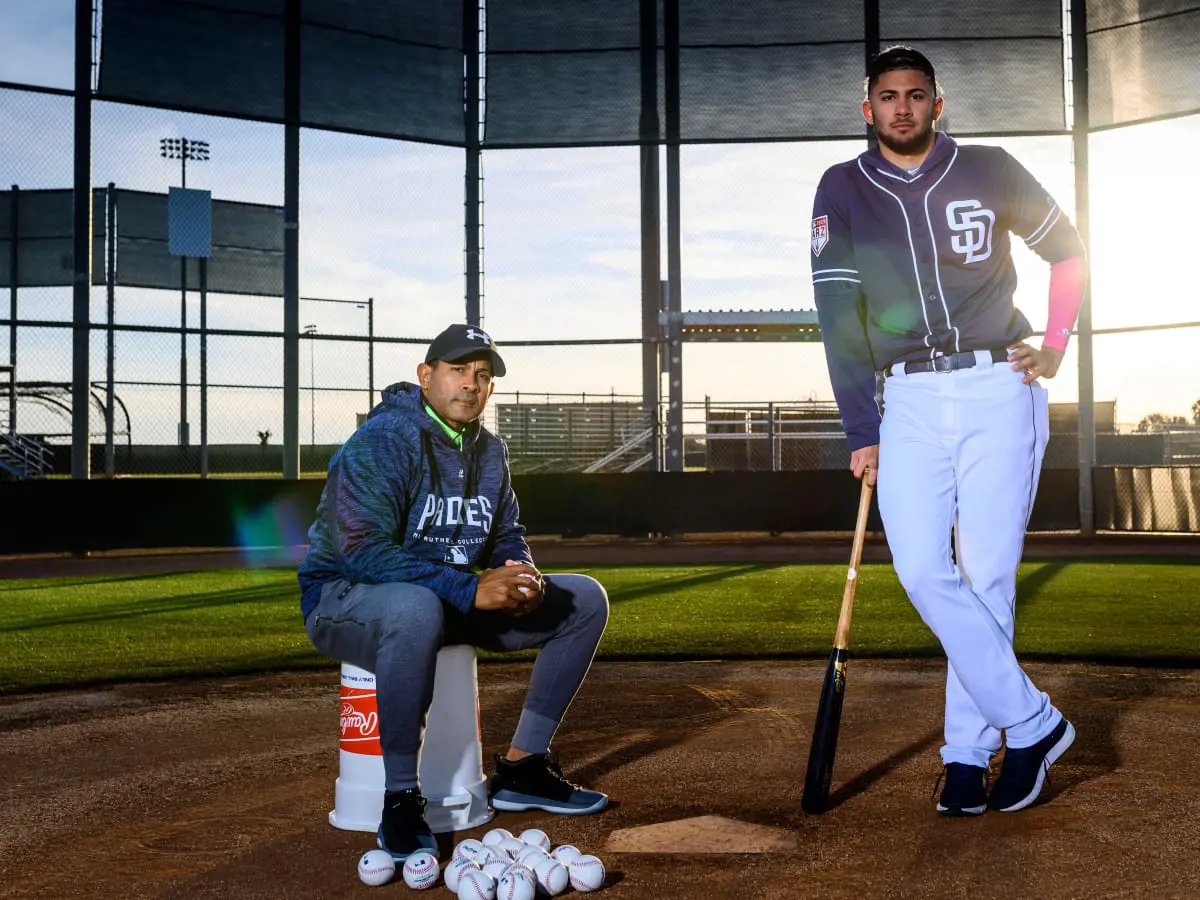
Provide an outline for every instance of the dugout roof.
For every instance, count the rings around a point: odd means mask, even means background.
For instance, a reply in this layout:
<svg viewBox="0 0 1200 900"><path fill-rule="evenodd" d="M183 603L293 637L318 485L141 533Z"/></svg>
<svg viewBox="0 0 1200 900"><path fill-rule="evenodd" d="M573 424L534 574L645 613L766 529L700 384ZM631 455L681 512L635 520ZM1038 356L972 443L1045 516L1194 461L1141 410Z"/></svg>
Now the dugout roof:
<svg viewBox="0 0 1200 900"><path fill-rule="evenodd" d="M401 0L103 0L99 98L269 121L284 121L285 10L288 3L301 3L298 45L301 126L465 146L471 115L464 115L465 54L481 47L483 148L658 143L665 132L664 6L679 15L679 139L684 142L860 138L864 134L856 113L868 44L913 43L933 59L947 94L949 130L964 136L1066 132L1063 18L1060 0L838 0ZM1200 105L1190 84L1200 23L1200 0L1087 0L1091 128L1101 128L1194 112ZM654 53L647 45L653 19Z"/></svg>

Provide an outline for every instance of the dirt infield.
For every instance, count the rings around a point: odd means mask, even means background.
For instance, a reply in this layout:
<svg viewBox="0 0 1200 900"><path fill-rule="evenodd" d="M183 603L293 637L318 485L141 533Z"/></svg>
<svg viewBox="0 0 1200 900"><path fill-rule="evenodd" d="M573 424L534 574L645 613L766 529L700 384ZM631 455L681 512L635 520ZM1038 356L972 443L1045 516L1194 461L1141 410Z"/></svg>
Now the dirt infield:
<svg viewBox="0 0 1200 900"><path fill-rule="evenodd" d="M1192 761L1200 720L1200 673L1075 665L1031 665L1030 672L1077 724L1080 740L1055 769L1047 802L1020 813L950 821L935 815L930 795L938 769L941 666L930 663L852 661L831 812L816 818L799 811L800 784L822 667L820 662L597 663L555 742L570 775L611 793L615 802L605 814L577 819L536 814L500 814L493 823L515 829L535 826L602 857L609 871L604 897L1042 898L1199 896L1200 782ZM323 898L409 895L403 883L367 889L354 876L357 856L372 845L370 835L335 830L327 824L337 769L337 671L124 686L0 699L0 897ZM791 849L749 854L615 852L622 830L701 816L725 816L735 836L740 823L777 827L793 838ZM500 748L518 715L529 664L489 664L479 667L485 756Z"/></svg>
<svg viewBox="0 0 1200 900"><path fill-rule="evenodd" d="M1200 778L1192 761L1200 722L1200 671L1037 663L1027 670L1077 725L1080 739L1053 772L1045 803L1020 813L951 821L935 815L931 793L938 773L943 666L932 662L852 661L830 812L815 818L799 811L800 790L823 662L597 663L554 742L570 777L611 793L615 803L600 816L575 819L537 814L500 814L491 825L445 838L444 859L453 841L499 824L514 830L532 826L602 857L609 870L603 897L626 898L1087 898L1200 897ZM328 898L409 895L403 883L368 889L354 875L358 854L372 846L371 835L339 831L327 825L338 764L338 673L330 670L130 685L0 698L0 898ZM850 544L846 535L668 541L536 541L539 564L844 560ZM0 559L0 578L186 571L244 566L246 553L226 551ZM480 693L485 759L502 747L516 721L528 675L528 663L480 664ZM1027 543L1026 556L1196 554L1196 537L1081 540L1044 535ZM770 852L711 852L744 845L748 827L770 835ZM686 824L703 816L720 838L688 838ZM296 547L257 557L258 564L292 564ZM641 829L683 822L653 844ZM885 560L886 546L870 542L866 557Z"/></svg>

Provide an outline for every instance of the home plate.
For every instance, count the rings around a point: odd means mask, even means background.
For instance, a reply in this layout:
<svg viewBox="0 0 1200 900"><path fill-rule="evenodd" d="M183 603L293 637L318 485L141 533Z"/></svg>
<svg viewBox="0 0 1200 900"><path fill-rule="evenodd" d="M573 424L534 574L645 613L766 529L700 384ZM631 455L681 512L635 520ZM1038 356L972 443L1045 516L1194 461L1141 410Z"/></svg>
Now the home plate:
<svg viewBox="0 0 1200 900"><path fill-rule="evenodd" d="M611 833L606 844L606 850L616 852L639 853L723 853L736 854L776 852L794 850L797 845L796 835L789 830L747 823L719 816L697 817L618 830Z"/></svg>

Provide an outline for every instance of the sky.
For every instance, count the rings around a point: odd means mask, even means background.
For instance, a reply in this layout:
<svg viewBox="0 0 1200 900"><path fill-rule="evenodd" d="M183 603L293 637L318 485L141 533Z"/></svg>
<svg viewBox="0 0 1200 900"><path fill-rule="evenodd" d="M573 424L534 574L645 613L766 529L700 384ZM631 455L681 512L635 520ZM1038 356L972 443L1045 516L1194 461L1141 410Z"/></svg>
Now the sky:
<svg viewBox="0 0 1200 900"><path fill-rule="evenodd" d="M640 337L640 227L637 148L485 151L484 324L502 346L504 341ZM301 296L375 301L376 335L429 338L451 321L463 320L463 150L337 134L305 129L301 141ZM811 309L808 250L812 195L823 170L864 150L862 141L686 146L681 151L683 309ZM1200 321L1192 217L1200 202L1200 183L1188 176L1200 137L1200 115L1095 134L1091 141L1091 262L1095 329ZM162 192L179 181L178 163L158 157L159 138L183 136L210 142L212 161L189 165L187 186L211 190L214 198L283 204L282 127L106 103L95 103L93 184ZM1151 411L1186 416L1200 393L1197 327L1095 337L1095 399L1117 401L1117 421L1132 424ZM820 344L686 344L683 359L685 400L727 403L833 399ZM282 435L280 340L210 337L209 376L211 387L209 397L211 442L252 443L259 429ZM71 99L0 89L0 185L67 188L71 179ZM538 394L641 394L640 347L616 346L505 349L509 374L497 383L498 401ZM368 406L366 345L320 340L301 344L301 440L336 444ZM69 88L72 84L72 0L0 1L0 81ZM118 390L130 409L136 443L172 443L178 410L179 337L127 333L117 338L117 380L131 382ZM1007 147L1072 215L1076 206L1069 136L977 141ZM70 332L66 329L21 329L21 379L69 380ZM207 322L214 328L281 329L282 305L276 298L210 296ZM179 293L122 289L116 298L119 323L173 325L179 321ZM1020 282L1016 302L1039 330L1045 323L1048 268L1018 241L1014 251ZM323 334L367 334L366 308L305 301L300 320ZM423 347L378 344L375 388L413 376ZM21 290L21 318L68 320L71 300L66 289ZM1047 384L1053 403L1077 400L1077 354L1074 340L1058 377ZM104 340L93 338L93 378L104 378ZM199 338L189 340L189 381L198 380ZM189 406L193 437L198 433L199 393L192 389ZM104 290L95 290L92 318L104 319ZM190 295L189 323L199 323L196 294ZM7 361L7 329L0 328L0 357ZM858 123L858 109L847 109L847 122Z"/></svg>

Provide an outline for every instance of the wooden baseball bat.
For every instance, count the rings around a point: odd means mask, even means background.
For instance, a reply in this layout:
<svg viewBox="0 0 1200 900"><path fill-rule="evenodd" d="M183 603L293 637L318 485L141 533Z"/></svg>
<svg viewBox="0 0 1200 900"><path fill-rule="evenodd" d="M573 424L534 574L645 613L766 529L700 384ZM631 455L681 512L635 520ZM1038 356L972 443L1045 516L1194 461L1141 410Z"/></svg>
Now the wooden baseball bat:
<svg viewBox="0 0 1200 900"><path fill-rule="evenodd" d="M845 687L848 642L856 585L873 489L868 483L869 470L862 476L862 486L850 560L834 642L825 673L811 742L801 806L804 811L811 814L822 814L828 807L830 787L842 712Z"/></svg>

